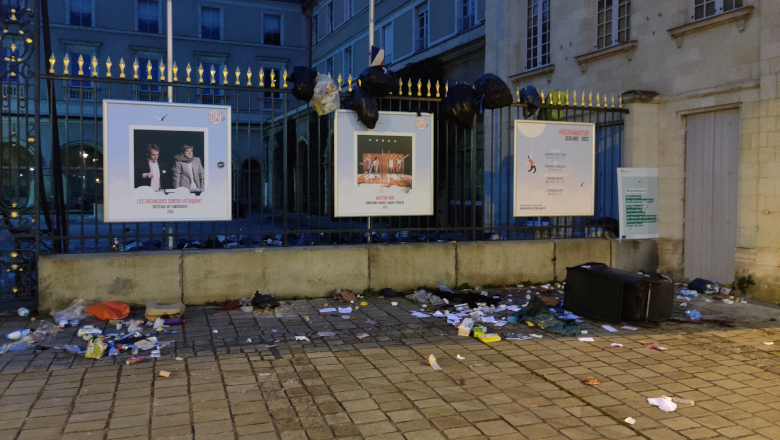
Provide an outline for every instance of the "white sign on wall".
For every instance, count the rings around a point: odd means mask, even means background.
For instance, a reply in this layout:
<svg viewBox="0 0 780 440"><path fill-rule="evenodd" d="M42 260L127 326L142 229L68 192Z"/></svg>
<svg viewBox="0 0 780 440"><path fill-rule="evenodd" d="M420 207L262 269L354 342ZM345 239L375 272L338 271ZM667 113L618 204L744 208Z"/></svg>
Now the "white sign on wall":
<svg viewBox="0 0 780 440"><path fill-rule="evenodd" d="M619 204L619 217L620 237L627 239L659 238L658 209L658 168L617 168Z"/></svg>
<svg viewBox="0 0 780 440"><path fill-rule="evenodd" d="M197 105L108 100L103 100L104 184L104 222L208 221L231 220L231 171L230 106Z"/></svg>
<svg viewBox="0 0 780 440"><path fill-rule="evenodd" d="M526 120L515 120L515 127L514 213L514 217L559 216L592 216L594 212L595 164L595 125L590 123L576 123Z"/></svg>
<svg viewBox="0 0 780 440"><path fill-rule="evenodd" d="M340 110L335 113L335 206L334 213L336 217L433 215L433 116L429 114L390 112L381 112L375 129L367 129L358 119L354 111Z"/></svg>

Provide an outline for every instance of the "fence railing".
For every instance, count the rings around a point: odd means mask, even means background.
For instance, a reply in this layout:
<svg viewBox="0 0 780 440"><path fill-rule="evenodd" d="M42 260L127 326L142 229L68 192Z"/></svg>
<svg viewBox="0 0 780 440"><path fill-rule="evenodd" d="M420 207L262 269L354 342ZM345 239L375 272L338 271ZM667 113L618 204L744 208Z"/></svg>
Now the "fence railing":
<svg viewBox="0 0 780 440"><path fill-rule="evenodd" d="M615 170L622 158L624 108L600 95L559 92L547 94L538 117L563 121L596 123L597 134L597 174L596 215L592 217L549 217L517 218L512 216L512 120L521 119L524 104L516 103L508 108L486 111L467 129L450 122L441 112L441 102L448 92L448 84L401 79L397 92L377 100L382 111L418 111L434 114L434 216L381 217L369 218L333 218L333 114L319 117L307 103L293 99L286 71L230 72L187 68L182 73L176 66L168 73L161 62L158 81L150 81L151 73L136 62L128 72L122 59L119 72L107 59L103 76L98 76L97 60L93 58L91 76L70 74L68 67L82 73L85 60L58 62L52 58L42 81L52 81L59 105L61 95L71 102L56 117L59 142L42 146L45 176L54 176L51 158L60 155L64 206L58 206L54 197L55 176L44 181L48 211L64 211L64 223L42 239L42 252L90 252L196 248L284 246L380 242L387 243L478 240L595 237L617 228ZM219 97L232 106L233 184L233 220L228 222L171 222L108 224L102 222L102 99L119 99L146 101L166 100L167 86L172 85L174 102L213 104ZM351 75L346 79L338 77L343 108L356 84ZM54 125L43 105L42 130L54 137ZM88 81L92 88L74 87L79 81ZM174 75L174 83L163 83L166 73ZM486 128L486 124L503 127L496 137L495 130ZM154 93L161 86L164 93Z"/></svg>

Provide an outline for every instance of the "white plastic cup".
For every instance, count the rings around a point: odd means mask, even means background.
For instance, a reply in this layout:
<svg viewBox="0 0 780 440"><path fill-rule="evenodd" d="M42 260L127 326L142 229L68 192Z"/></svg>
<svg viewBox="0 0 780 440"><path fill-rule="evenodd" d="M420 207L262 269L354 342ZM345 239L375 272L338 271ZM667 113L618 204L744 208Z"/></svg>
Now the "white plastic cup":
<svg viewBox="0 0 780 440"><path fill-rule="evenodd" d="M22 307L18 309L18 312L19 316L24 317L28 317L29 315L29 309L25 308L26 307Z"/></svg>

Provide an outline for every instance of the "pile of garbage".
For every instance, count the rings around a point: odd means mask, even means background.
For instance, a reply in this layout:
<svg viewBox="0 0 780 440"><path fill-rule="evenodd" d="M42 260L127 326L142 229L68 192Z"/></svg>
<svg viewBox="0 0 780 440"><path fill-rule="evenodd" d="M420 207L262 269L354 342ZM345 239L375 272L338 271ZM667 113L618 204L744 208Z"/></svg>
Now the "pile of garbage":
<svg viewBox="0 0 780 440"><path fill-rule="evenodd" d="M99 359L105 356L116 356L129 351L132 355L126 361L127 365L142 362L148 358L156 358L161 356L161 351L174 342L161 340L164 334L176 334L177 330L169 330L169 327L184 325L185 319L181 318L185 310L184 304L160 305L149 299L144 315L145 319L127 319L130 314L130 308L128 304L119 301L98 303L88 306L84 300L75 300L68 308L51 312L54 322L41 321L36 329L22 329L10 333L5 337L12 341L3 345L0 349L0 354L30 349L41 351L53 348L80 355L90 359ZM65 329L79 327L75 335L86 343L84 344L52 345L52 340L56 334ZM81 321L91 316L105 322L109 325L105 330L93 325L81 325Z"/></svg>
<svg viewBox="0 0 780 440"><path fill-rule="evenodd" d="M499 341L502 337L506 339L521 339L542 338L539 334L523 335L512 333L489 333L488 325L498 329L509 323L523 322L542 331L568 336L581 335L580 318L564 310L562 301L552 294L553 286L547 285L541 286L541 291L527 291L524 305L512 304L516 299L511 293L503 297L491 294L478 288L455 292L440 281L438 285L438 295L421 289L405 297L422 305L422 311L413 311L412 315L419 318L436 317L444 318L457 329L460 336L473 336L487 342ZM428 306L439 306L434 312Z"/></svg>
<svg viewBox="0 0 780 440"><path fill-rule="evenodd" d="M219 311L231 311L240 308L242 312L251 313L256 313L266 311L273 311L280 307L281 303L272 295L266 294L262 294L257 291L252 298L244 297L237 300L233 300L229 302L224 306L217 309Z"/></svg>

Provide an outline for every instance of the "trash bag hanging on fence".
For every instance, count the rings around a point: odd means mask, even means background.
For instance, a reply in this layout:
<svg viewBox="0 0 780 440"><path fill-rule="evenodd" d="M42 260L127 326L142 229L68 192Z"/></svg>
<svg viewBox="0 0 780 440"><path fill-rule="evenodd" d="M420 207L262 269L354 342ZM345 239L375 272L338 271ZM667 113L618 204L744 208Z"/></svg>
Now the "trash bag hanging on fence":
<svg viewBox="0 0 780 440"><path fill-rule="evenodd" d="M465 128L470 128L473 122L473 118L476 112L475 103L476 93L472 86L464 83L451 87L442 103L442 107L447 117Z"/></svg>
<svg viewBox="0 0 780 440"><path fill-rule="evenodd" d="M316 76L316 83L311 101L312 106L319 116L327 115L339 109L340 105L340 97L337 85L332 78L325 74L321 74Z"/></svg>
<svg viewBox="0 0 780 440"><path fill-rule="evenodd" d="M371 96L376 97L385 97L390 94L397 85L398 81L397 75L392 71L382 66L370 66L363 71L359 76L360 83Z"/></svg>
<svg viewBox="0 0 780 440"><path fill-rule="evenodd" d="M483 109L495 109L510 106L513 101L512 93L504 81L495 75L487 73L483 75L476 80L474 84L475 93L477 94L476 103L481 115Z"/></svg>
<svg viewBox="0 0 780 440"><path fill-rule="evenodd" d="M537 90L532 86L528 86L520 90L519 99L521 103L528 104L523 110L524 119L528 119L533 116L541 105L541 98Z"/></svg>
<svg viewBox="0 0 780 440"><path fill-rule="evenodd" d="M353 90L350 104L350 108L356 112L359 120L369 129L374 129L378 120L379 112L376 102L365 88L361 86L357 86Z"/></svg>
<svg viewBox="0 0 780 440"><path fill-rule="evenodd" d="M303 66L294 66L293 73L288 79L295 84L291 92L298 100L309 101L312 99L316 82L317 72L310 68Z"/></svg>

